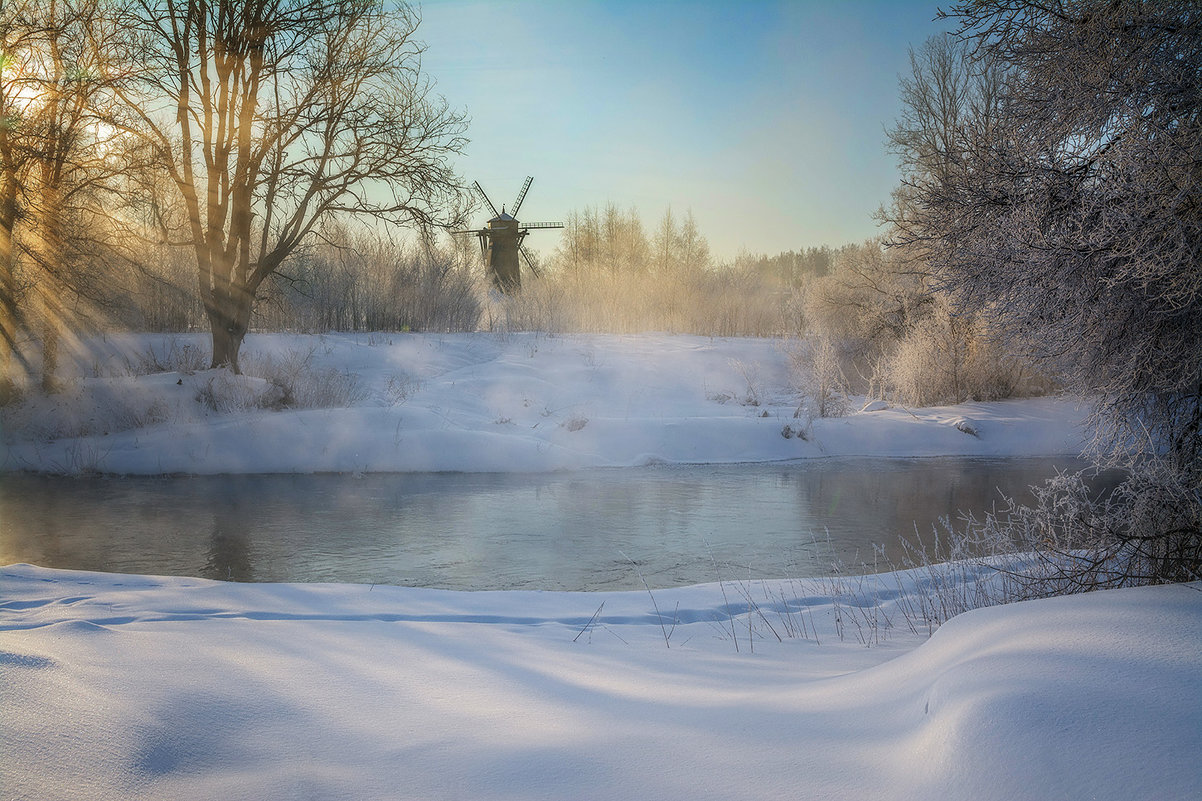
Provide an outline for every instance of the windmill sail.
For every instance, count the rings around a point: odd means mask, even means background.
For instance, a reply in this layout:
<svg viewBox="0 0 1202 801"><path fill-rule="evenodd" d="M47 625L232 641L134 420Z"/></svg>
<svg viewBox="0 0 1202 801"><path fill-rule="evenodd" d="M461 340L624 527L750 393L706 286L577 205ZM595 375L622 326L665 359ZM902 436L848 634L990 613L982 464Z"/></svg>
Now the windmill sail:
<svg viewBox="0 0 1202 801"><path fill-rule="evenodd" d="M510 214L515 217L516 217L523 201L533 181L533 176L527 176L523 185L516 199L511 207Z"/></svg>
<svg viewBox="0 0 1202 801"><path fill-rule="evenodd" d="M499 216L499 214L491 201L478 182L473 182L473 186L478 194L484 201L491 211L494 217Z"/></svg>
<svg viewBox="0 0 1202 801"><path fill-rule="evenodd" d="M534 273L536 277L542 278L542 272L525 248L521 245L519 245L519 250L529 269Z"/></svg>

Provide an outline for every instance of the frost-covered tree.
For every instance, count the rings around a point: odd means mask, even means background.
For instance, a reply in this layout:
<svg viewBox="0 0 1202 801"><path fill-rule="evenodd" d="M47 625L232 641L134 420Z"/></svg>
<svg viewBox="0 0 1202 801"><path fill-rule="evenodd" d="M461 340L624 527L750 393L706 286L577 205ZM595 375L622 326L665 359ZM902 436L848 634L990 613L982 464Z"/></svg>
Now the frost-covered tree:
<svg viewBox="0 0 1202 801"><path fill-rule="evenodd" d="M897 215L898 239L921 250L941 284L964 307L983 311L1030 354L1065 380L1070 388L1098 398L1095 420L1108 454L1121 455L1153 445L1182 469L1197 471L1202 460L1202 141L1202 8L1194 2L1091 2L1062 0L1055 2L962 2L951 9L975 63L1001 63L1007 67L998 116L967 118L935 153L942 166L910 184L911 211Z"/></svg>
<svg viewBox="0 0 1202 801"><path fill-rule="evenodd" d="M937 34L909 53L910 73L899 76L899 89L902 111L894 126L886 132L888 150L898 157L904 178L894 195L894 207L889 221L910 211L911 192L927 183L945 178L964 155L966 129L988 131L1001 115L999 106L1005 73L1003 65L990 58L973 59L970 41L947 34Z"/></svg>
<svg viewBox="0 0 1202 801"><path fill-rule="evenodd" d="M638 210L633 207L623 212L615 203L609 202L603 207L586 207L581 211L572 210L567 216L561 239L553 258L553 264L562 269L575 272L601 270L613 273L642 272L648 270L649 245Z"/></svg>
<svg viewBox="0 0 1202 801"><path fill-rule="evenodd" d="M970 60L970 42L947 34L937 34L910 52L910 72L898 79L902 113L887 134L888 149L898 157L904 179L894 193L892 208L882 214L886 221L897 224L913 238L924 210L915 200L919 189L947 178L965 151L965 129L989 130L998 118L1005 69L992 59ZM1020 369L988 340L988 327L972 307L949 308L946 296L933 285L931 270L922 247L891 247L888 265L893 277L886 285L910 289L912 300L892 315L897 346L882 366L882 384L895 398L911 404L953 403L1009 397L1016 389Z"/></svg>
<svg viewBox="0 0 1202 801"><path fill-rule="evenodd" d="M1003 72L995 113L966 115L929 154L937 168L913 173L906 182L905 205L894 209L895 238L922 257L959 309L980 312L1015 345L1072 390L1095 399L1096 455L1104 462L1129 465L1137 471L1122 497L1180 511L1169 524L1152 523L1132 501L1106 523L1117 553L1140 563L1129 574L1145 578L1196 578L1202 561L1202 163L1202 7L1193 0L1053 0L963 1L947 14L959 22L969 71L988 65ZM1149 452L1157 457L1151 470L1142 460ZM1100 529L1082 517L1083 532Z"/></svg>

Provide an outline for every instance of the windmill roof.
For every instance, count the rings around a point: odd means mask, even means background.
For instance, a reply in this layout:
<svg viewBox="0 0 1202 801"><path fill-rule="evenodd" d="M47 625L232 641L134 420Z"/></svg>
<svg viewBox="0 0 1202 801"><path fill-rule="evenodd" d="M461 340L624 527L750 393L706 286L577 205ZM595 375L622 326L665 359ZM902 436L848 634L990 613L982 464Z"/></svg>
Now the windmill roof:
<svg viewBox="0 0 1202 801"><path fill-rule="evenodd" d="M515 218L508 214L503 212L495 217L489 220L489 222L496 222L513 221Z"/></svg>

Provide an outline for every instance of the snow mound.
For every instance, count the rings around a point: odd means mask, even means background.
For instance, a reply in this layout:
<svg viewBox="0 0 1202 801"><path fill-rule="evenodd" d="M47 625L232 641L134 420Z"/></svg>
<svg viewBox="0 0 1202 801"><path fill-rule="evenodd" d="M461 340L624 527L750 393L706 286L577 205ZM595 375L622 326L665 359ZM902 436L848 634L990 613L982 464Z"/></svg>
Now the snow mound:
<svg viewBox="0 0 1202 801"><path fill-rule="evenodd" d="M56 571L21 565L0 569L0 786L16 798L664 799L799 798L865 799L1190 799L1202 797L1202 691L1202 585L1139 588L1017 604L965 613L925 641L900 635L870 649L833 637L833 607L817 583L792 582L775 588L804 601L820 640L762 638L736 653L730 632L732 585L706 585L643 593L469 593L346 585L240 585L200 580Z"/></svg>

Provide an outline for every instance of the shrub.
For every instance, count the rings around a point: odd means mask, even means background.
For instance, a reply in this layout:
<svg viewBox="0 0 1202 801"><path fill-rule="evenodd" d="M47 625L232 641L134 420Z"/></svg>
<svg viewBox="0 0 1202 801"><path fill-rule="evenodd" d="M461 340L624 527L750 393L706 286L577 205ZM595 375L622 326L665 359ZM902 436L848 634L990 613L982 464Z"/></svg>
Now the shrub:
<svg viewBox="0 0 1202 801"><path fill-rule="evenodd" d="M196 399L208 409L219 414L230 414L249 411L279 405L282 394L279 390L272 392L271 384L263 380L244 375L236 375L225 368L214 371L198 391Z"/></svg>
<svg viewBox="0 0 1202 801"><path fill-rule="evenodd" d="M170 337L161 351L152 344L132 358L125 358L126 373L135 376L166 372L197 372L205 369L209 366L210 358L209 353L203 348L186 342L182 343L175 337Z"/></svg>
<svg viewBox="0 0 1202 801"><path fill-rule="evenodd" d="M1032 506L1018 505L1011 499L1006 508L979 521L968 520L962 535L966 543L995 552L1020 552L1033 554L1029 565L1016 577L1032 597L1138 585L1202 579L1202 489L1186 480L1162 458L1150 458L1134 467L1127 478L1111 493L1099 498L1090 491L1081 474L1059 476L1033 489L1037 500Z"/></svg>
<svg viewBox="0 0 1202 801"><path fill-rule="evenodd" d="M1020 388L1023 372L1016 361L1005 354L975 316L954 314L944 302L935 303L933 310L899 342L892 358L886 364L884 386L901 403L918 406L1012 398Z"/></svg>
<svg viewBox="0 0 1202 801"><path fill-rule="evenodd" d="M82 381L72 380L62 384L60 391L49 397L33 391L0 410L0 426L4 441L14 441L17 437L38 440L48 440L113 433L163 422L169 419L169 408L161 399L139 392L130 392L124 384L101 380Z"/></svg>
<svg viewBox="0 0 1202 801"><path fill-rule="evenodd" d="M314 367L313 362L314 351L311 347L307 352L293 351L279 358L249 354L245 359L248 373L259 375L271 385L273 391L262 393L257 403L260 408L325 408L346 407L364 399L366 393L355 374L330 367Z"/></svg>
<svg viewBox="0 0 1202 801"><path fill-rule="evenodd" d="M848 382L842 368L839 354L833 341L828 336L817 336L799 344L788 351L795 383L802 398L794 415L801 418L804 407L809 406L810 413L819 417L834 417L846 415L850 410L848 398Z"/></svg>
<svg viewBox="0 0 1202 801"><path fill-rule="evenodd" d="M274 275L255 311L255 325L274 330L298 330L308 332L343 331L452 331L475 330L481 317L483 293L477 267L453 252L435 247L400 246L376 236L354 236L338 229L330 234L340 245L324 243L294 257L287 266L285 274Z"/></svg>
<svg viewBox="0 0 1202 801"><path fill-rule="evenodd" d="M662 272L643 270L614 270L600 265L557 269L546 273L542 279L525 280L520 295L494 299L484 313L484 325L491 330L536 330L560 333L636 333L655 331L722 336L771 336L797 331L796 314L788 295L768 278L739 269L678 269Z"/></svg>

